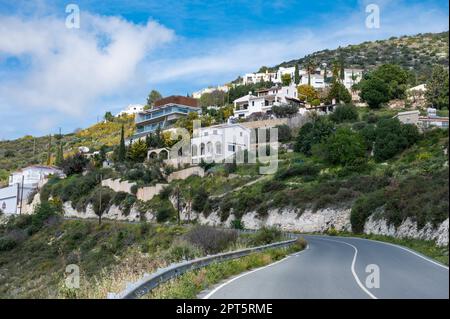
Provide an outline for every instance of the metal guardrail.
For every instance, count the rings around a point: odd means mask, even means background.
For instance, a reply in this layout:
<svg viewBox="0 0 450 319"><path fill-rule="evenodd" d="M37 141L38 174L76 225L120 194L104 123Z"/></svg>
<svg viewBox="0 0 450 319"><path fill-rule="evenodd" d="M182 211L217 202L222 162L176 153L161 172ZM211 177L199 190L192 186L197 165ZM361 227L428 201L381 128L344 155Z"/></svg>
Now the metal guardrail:
<svg viewBox="0 0 450 319"><path fill-rule="evenodd" d="M108 293L107 299L137 299L149 293L161 284L190 271L205 267L214 263L235 259L249 255L252 253L263 251L272 248L287 247L295 243L298 237L296 234L285 234L291 239L289 240L256 247L249 248L236 251L217 254L175 264L173 264L165 268L160 269L151 274L145 274L142 279L134 283L128 283L126 289L119 293Z"/></svg>

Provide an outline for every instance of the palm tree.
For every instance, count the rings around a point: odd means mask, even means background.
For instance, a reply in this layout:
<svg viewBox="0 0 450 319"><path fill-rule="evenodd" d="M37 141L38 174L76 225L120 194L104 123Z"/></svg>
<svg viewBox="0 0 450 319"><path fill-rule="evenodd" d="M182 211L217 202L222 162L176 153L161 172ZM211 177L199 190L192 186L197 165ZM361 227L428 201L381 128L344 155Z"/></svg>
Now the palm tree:
<svg viewBox="0 0 450 319"><path fill-rule="evenodd" d="M308 85L311 85L311 74L315 72L316 65L315 64L312 60L309 60L306 64L306 69L308 76Z"/></svg>

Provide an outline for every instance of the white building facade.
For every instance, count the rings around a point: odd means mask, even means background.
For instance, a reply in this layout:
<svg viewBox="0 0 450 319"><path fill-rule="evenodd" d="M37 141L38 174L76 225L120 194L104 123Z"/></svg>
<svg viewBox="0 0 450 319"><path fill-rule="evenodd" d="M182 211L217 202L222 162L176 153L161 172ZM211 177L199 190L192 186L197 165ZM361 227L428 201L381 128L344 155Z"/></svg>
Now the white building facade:
<svg viewBox="0 0 450 319"><path fill-rule="evenodd" d="M40 183L49 177L50 175L63 176L63 171L59 168L55 166L37 165L33 165L12 173L9 178L9 186L17 184L23 184L28 187L38 187Z"/></svg>
<svg viewBox="0 0 450 319"><path fill-rule="evenodd" d="M138 113L144 111L144 105L138 104L130 104L124 109L120 111L117 115L117 116L128 115L133 115Z"/></svg>
<svg viewBox="0 0 450 319"><path fill-rule="evenodd" d="M254 113L266 113L271 110L273 106L294 103L300 103L298 97L297 86L292 83L288 86L278 87L277 86L267 89L259 90L254 96L251 92L247 95L237 99L234 102L234 117L241 118L245 118Z"/></svg>
<svg viewBox="0 0 450 319"><path fill-rule="evenodd" d="M235 154L242 154L241 152L249 148L251 130L239 124L222 124L213 126L195 129L191 142L191 155L192 163L200 163L202 159L206 162L220 162L232 159Z"/></svg>

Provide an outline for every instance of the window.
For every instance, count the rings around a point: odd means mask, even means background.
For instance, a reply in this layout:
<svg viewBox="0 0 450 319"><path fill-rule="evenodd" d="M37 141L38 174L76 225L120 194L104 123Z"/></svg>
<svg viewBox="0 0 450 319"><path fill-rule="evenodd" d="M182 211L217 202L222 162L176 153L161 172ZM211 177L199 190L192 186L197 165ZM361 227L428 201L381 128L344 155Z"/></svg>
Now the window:
<svg viewBox="0 0 450 319"><path fill-rule="evenodd" d="M228 151L231 152L235 152L235 145L229 144L228 147Z"/></svg>
<svg viewBox="0 0 450 319"><path fill-rule="evenodd" d="M213 135L217 135L217 130L213 130Z"/></svg>
<svg viewBox="0 0 450 319"><path fill-rule="evenodd" d="M253 100L252 102L252 106L254 106L255 105Z"/></svg>
<svg viewBox="0 0 450 319"><path fill-rule="evenodd" d="M207 152L208 155L212 155L213 151L213 146L212 142L208 142L206 146Z"/></svg>
<svg viewBox="0 0 450 319"><path fill-rule="evenodd" d="M202 143L200 145L200 155L204 155L205 153L205 145L206 144Z"/></svg>
<svg viewBox="0 0 450 319"><path fill-rule="evenodd" d="M216 154L221 155L222 153L222 147L220 142L216 142L215 147L216 145Z"/></svg>
<svg viewBox="0 0 450 319"><path fill-rule="evenodd" d="M240 136L242 137L243 136L243 132L240 132Z"/></svg>
<svg viewBox="0 0 450 319"><path fill-rule="evenodd" d="M204 132L204 136L208 136L208 132Z"/></svg>

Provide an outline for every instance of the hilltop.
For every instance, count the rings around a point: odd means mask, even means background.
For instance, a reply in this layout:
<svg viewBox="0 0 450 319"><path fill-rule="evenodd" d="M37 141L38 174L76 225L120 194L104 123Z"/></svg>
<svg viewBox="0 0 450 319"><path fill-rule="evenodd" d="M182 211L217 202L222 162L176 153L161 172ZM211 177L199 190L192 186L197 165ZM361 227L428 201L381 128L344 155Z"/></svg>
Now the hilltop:
<svg viewBox="0 0 450 319"><path fill-rule="evenodd" d="M331 50L327 49L315 52L304 57L281 63L268 69L275 70L281 67L290 67L296 64L305 65L310 61L317 65L326 62L329 66L336 60L343 59L346 68L359 68L369 70L383 64L397 64L406 69L412 70L417 76L419 81L423 80L426 76L430 74L431 66L436 64L449 67L449 31L438 33L426 33L409 36L393 37L386 40L370 41Z"/></svg>

